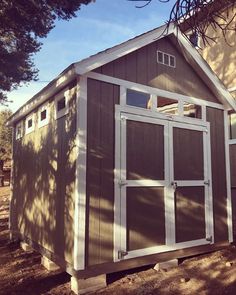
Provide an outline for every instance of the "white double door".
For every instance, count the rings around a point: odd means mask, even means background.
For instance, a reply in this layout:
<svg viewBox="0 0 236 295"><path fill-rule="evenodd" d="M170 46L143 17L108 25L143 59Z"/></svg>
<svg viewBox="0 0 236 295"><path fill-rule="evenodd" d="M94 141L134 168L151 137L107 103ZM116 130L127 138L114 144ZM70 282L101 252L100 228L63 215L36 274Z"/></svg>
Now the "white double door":
<svg viewBox="0 0 236 295"><path fill-rule="evenodd" d="M170 251L183 248L206 244L213 242L213 222L210 154L210 136L208 123L190 124L127 113L120 112L116 123L115 200L114 259L117 260Z"/></svg>

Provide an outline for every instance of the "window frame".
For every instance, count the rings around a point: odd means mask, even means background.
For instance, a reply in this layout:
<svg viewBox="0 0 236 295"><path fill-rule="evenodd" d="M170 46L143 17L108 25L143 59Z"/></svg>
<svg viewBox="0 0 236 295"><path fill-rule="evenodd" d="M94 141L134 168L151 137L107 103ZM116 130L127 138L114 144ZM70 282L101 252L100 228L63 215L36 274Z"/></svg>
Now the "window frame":
<svg viewBox="0 0 236 295"><path fill-rule="evenodd" d="M32 113L28 115L25 120L25 134L28 134L34 131L35 129L35 113ZM30 127L28 127L28 121L31 120L32 118L32 126Z"/></svg>
<svg viewBox="0 0 236 295"><path fill-rule="evenodd" d="M20 140L23 136L23 121L22 120L18 122L15 127L15 138L16 140ZM20 134L18 134L17 129L18 131L19 126L21 129Z"/></svg>
<svg viewBox="0 0 236 295"><path fill-rule="evenodd" d="M69 94L69 90L68 88L66 89L55 96L54 103L54 107L55 113L54 115L56 120L62 117L67 115L69 111L69 98L70 98ZM65 108L62 109L58 111L58 102L65 97Z"/></svg>
<svg viewBox="0 0 236 295"><path fill-rule="evenodd" d="M49 124L50 114L49 107L49 103L46 103L42 105L38 110L38 128L44 127L45 126ZM46 118L42 120L41 119L41 113L46 110Z"/></svg>
<svg viewBox="0 0 236 295"><path fill-rule="evenodd" d="M157 63L160 64L173 68L176 68L176 57L173 55L166 52L160 51L162 50L157 50ZM162 61L159 60L159 53L163 54L162 55ZM169 57L168 58L168 63L169 64L165 63L165 56ZM175 64L171 65L171 61L170 63L171 58L173 58L174 63Z"/></svg>

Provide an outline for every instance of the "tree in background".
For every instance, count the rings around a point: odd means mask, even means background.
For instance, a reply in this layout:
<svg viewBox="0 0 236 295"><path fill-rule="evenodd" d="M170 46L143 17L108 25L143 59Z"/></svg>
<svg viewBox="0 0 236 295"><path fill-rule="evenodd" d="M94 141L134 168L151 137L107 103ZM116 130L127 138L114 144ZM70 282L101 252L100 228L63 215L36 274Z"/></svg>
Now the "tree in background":
<svg viewBox="0 0 236 295"><path fill-rule="evenodd" d="M234 13L232 17L229 17L229 11L234 9L236 6L236 0L176 0L170 12L168 21L167 22L167 30L170 23L174 23L184 33L190 29L193 35L197 35L201 37L204 43L208 43L210 40L217 41L207 34L208 28L211 27L215 30L222 33L227 42L226 36L228 31L236 31L236 13ZM156 1L163 3L167 3L173 0L130 0L128 1L139 2L142 4L135 7L142 8L153 2Z"/></svg>
<svg viewBox="0 0 236 295"><path fill-rule="evenodd" d="M7 127L6 124L7 119L12 115L12 111L8 109L7 109L0 111L0 161L6 161L11 159L11 150L12 132L12 128Z"/></svg>
<svg viewBox="0 0 236 295"><path fill-rule="evenodd" d="M35 53L39 51L42 44L39 40L41 38L45 38L50 31L55 25L56 19L68 20L76 16L75 12L79 10L82 4L88 4L95 1L93 0L9 0L1 0L0 3L0 103L6 104L7 100L6 92L10 91L17 88L21 82L25 83L33 80L37 80L37 76L38 70L36 69L32 58Z"/></svg>

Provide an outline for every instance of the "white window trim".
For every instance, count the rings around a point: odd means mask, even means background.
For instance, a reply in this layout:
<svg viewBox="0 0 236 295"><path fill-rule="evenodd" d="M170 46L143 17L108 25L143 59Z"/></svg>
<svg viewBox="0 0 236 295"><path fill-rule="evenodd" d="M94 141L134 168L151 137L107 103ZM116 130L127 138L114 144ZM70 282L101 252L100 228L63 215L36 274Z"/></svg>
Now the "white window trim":
<svg viewBox="0 0 236 295"><path fill-rule="evenodd" d="M34 113L32 114L31 114L26 117L25 126L25 134L28 134L34 131L35 129L35 113ZM28 122L31 118L32 120L32 125L29 129L28 126Z"/></svg>
<svg viewBox="0 0 236 295"><path fill-rule="evenodd" d="M22 138L23 136L23 121L20 121L20 122L16 124L15 131L15 136L16 140L18 140ZM19 135L17 132L18 127L19 127L21 127L21 131Z"/></svg>
<svg viewBox="0 0 236 295"><path fill-rule="evenodd" d="M49 107L49 103L47 103L43 105L39 108L38 113L38 128L40 128L49 124L50 114ZM45 109L46 111L46 118L43 120L41 120L41 114Z"/></svg>
<svg viewBox="0 0 236 295"><path fill-rule="evenodd" d="M157 63L173 68L176 68L176 57L173 55L166 52L160 51L162 50L157 50ZM159 52L163 54L163 62L160 62L158 59L158 54ZM164 55L167 55L168 57L168 64L165 64L164 61ZM172 66L170 63L170 57L172 57L174 61L174 65Z"/></svg>
<svg viewBox="0 0 236 295"><path fill-rule="evenodd" d="M68 114L69 110L69 104L70 92L68 88L66 89L64 90L66 91L61 92L56 96L55 97L54 104L55 114L55 118L56 120ZM62 99L64 96L65 98L65 108L64 108L59 111L57 109L57 105L58 101Z"/></svg>

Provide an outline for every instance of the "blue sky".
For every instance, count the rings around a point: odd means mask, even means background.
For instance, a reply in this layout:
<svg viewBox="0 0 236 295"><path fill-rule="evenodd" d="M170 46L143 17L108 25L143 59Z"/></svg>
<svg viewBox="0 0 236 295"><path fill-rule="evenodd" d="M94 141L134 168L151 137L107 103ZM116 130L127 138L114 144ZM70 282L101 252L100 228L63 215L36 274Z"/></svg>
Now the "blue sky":
<svg viewBox="0 0 236 295"><path fill-rule="evenodd" d="M54 29L49 33L48 37L42 40L43 43L42 48L34 57L35 64L39 71L39 81L30 83L28 86L23 86L8 94L8 98L14 102L8 105L14 111L15 111L61 72L72 63L77 61L136 36L161 25L167 20L171 9L175 1L172 0L168 3L161 3L157 0L153 0L149 5L141 9L135 7L135 5L140 5L146 2L135 2L124 0L96 0L96 2L88 5L83 5L77 14L77 18L72 19L68 22L64 21L57 21Z"/></svg>

